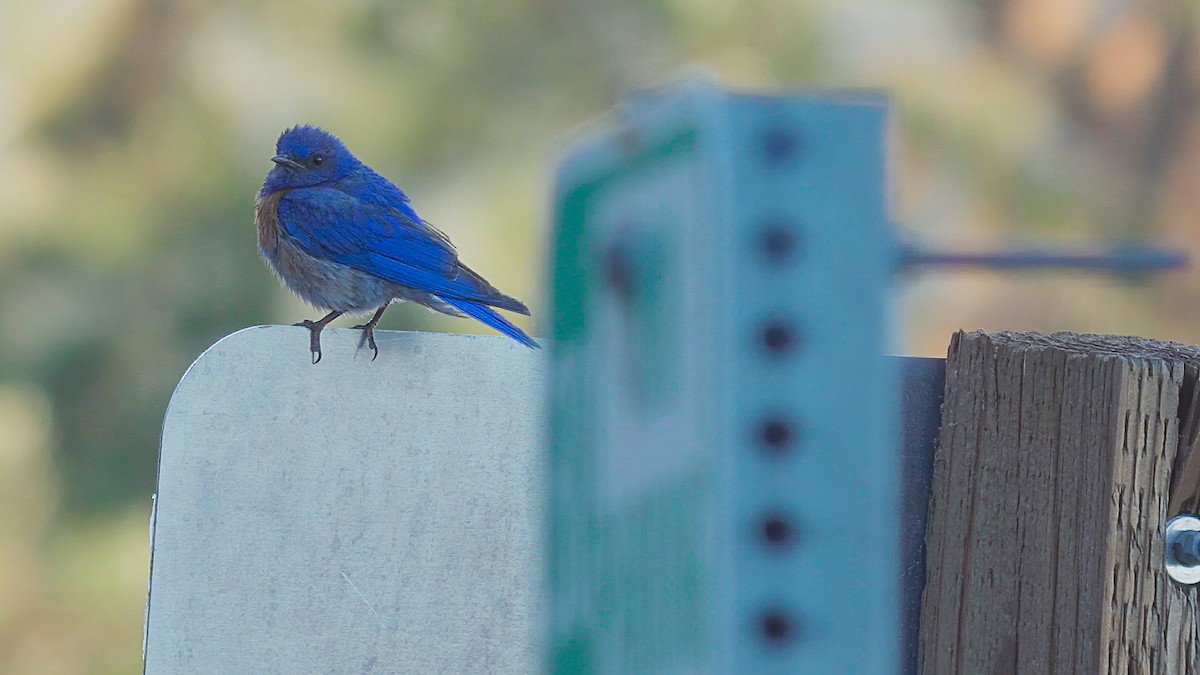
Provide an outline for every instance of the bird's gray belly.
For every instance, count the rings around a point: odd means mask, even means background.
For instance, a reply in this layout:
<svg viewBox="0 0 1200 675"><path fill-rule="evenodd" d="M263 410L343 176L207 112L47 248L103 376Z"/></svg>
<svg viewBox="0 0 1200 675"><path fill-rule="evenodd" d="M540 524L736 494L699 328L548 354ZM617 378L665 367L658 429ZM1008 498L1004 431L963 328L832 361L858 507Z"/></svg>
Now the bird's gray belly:
<svg viewBox="0 0 1200 675"><path fill-rule="evenodd" d="M382 306L396 300L416 303L435 311L455 316L464 316L461 312L431 293L395 283L345 265L312 257L286 236L280 236L273 248L260 246L260 252L274 272L291 291L315 308L326 311L335 310L353 314L364 314L372 312Z"/></svg>
<svg viewBox="0 0 1200 675"><path fill-rule="evenodd" d="M277 275L288 288L305 301L318 309L342 311L353 314L364 314L376 309L397 297L396 284L344 265L311 256L286 236L279 236L274 247L260 247L260 252Z"/></svg>

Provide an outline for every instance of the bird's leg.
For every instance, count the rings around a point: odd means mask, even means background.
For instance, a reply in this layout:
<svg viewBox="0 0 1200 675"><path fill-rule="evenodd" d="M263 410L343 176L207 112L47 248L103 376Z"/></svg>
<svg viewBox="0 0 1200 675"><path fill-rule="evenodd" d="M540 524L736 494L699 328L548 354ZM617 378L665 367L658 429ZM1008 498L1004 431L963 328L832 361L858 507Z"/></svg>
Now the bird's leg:
<svg viewBox="0 0 1200 675"><path fill-rule="evenodd" d="M320 334L326 325L344 313L343 311L332 311L323 318L315 322L307 319L294 325L308 328L310 332L310 349L312 356L312 363L315 364L319 362L322 356L320 342Z"/></svg>
<svg viewBox="0 0 1200 675"><path fill-rule="evenodd" d="M363 335L359 343L360 350L365 342L373 351L372 362L378 356L378 350L374 336L374 330L390 303L384 305L378 309L371 319L367 323L352 327L363 330Z"/></svg>

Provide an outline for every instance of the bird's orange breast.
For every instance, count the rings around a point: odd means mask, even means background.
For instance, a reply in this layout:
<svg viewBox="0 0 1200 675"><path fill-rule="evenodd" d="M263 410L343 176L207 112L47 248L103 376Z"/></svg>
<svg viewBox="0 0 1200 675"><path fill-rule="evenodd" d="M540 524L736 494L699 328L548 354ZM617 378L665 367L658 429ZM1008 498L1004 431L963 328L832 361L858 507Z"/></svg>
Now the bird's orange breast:
<svg viewBox="0 0 1200 675"><path fill-rule="evenodd" d="M280 228L278 217L278 204L284 195L285 191L282 190L259 196L255 199L255 222L257 227L259 248L265 251L274 251L278 244Z"/></svg>

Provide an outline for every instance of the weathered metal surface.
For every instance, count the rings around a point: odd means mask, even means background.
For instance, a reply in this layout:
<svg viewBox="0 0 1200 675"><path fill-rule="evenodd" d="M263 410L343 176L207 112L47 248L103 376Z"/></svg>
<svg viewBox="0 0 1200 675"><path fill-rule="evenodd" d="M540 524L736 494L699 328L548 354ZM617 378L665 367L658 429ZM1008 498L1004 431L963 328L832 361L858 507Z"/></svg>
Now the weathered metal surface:
<svg viewBox="0 0 1200 675"><path fill-rule="evenodd" d="M214 345L186 372L171 401L163 429L147 622L146 672L155 675L231 673L533 673L537 668L543 497L541 460L543 356L504 337L379 332L379 359L357 350L358 331L326 330L322 363L309 363L307 330L293 327L256 327L237 332Z"/></svg>

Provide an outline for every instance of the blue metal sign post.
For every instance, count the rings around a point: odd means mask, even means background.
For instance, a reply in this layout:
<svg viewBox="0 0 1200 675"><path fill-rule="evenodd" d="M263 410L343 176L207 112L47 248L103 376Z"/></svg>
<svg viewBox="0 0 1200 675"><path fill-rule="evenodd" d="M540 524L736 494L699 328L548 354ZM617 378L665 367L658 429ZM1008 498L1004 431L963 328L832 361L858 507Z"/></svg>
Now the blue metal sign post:
<svg viewBox="0 0 1200 675"><path fill-rule="evenodd" d="M886 171L888 108L884 98L865 94L814 97L743 95L698 83L641 96L629 103L614 128L573 151L560 171L555 204L550 451L551 472L548 663L554 673L897 673L900 667L898 377L896 363L883 357L888 335L888 297L899 256L888 229Z"/></svg>

